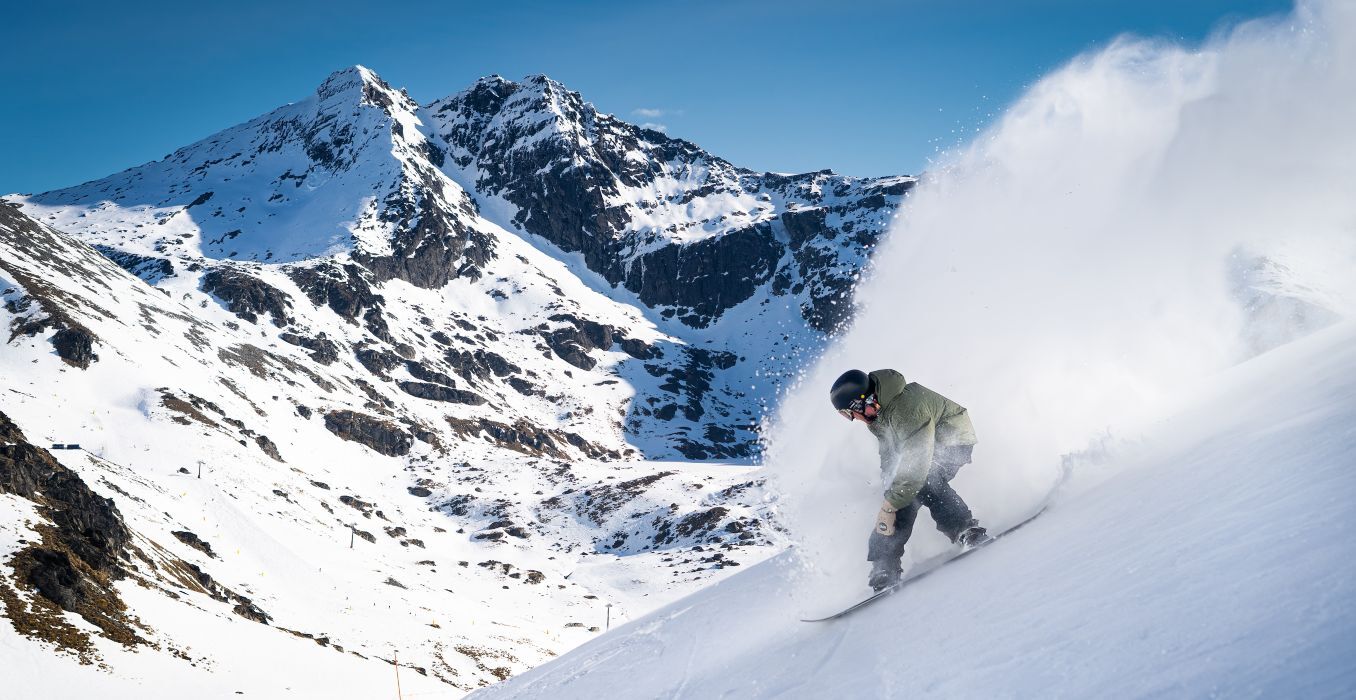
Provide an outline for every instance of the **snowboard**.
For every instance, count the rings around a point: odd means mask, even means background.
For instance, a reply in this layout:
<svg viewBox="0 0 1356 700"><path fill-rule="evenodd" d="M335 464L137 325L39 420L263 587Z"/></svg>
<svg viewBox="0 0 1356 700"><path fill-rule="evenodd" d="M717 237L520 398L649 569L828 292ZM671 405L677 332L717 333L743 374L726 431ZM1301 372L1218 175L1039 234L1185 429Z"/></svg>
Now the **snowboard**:
<svg viewBox="0 0 1356 700"><path fill-rule="evenodd" d="M1035 513L999 533L992 535L992 539L980 545L959 551L954 550L942 553L914 564L899 582L876 593L838 612L825 617L802 619L801 622L823 622L841 618L897 591L904 587L929 575L944 565L966 557L979 550L991 545L999 539L1015 531L1036 519L1045 511L1047 506L1043 505Z"/></svg>

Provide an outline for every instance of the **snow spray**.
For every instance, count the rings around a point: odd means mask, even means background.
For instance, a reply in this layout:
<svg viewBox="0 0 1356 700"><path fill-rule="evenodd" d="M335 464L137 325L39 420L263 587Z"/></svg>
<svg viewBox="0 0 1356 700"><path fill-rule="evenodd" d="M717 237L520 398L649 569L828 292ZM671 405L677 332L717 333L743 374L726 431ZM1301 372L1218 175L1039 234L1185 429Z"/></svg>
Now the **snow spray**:
<svg viewBox="0 0 1356 700"><path fill-rule="evenodd" d="M806 563L804 592L863 588L865 542L882 495L874 440L861 425L843 420L828 406L828 387L843 370L890 367L968 407L979 437L973 462L952 482L982 521L1001 524L1042 499L1060 473L1061 458L1099 441L1135 439L1138 428L1175 415L1201 379L1340 318L1356 314L1356 5L1338 2L1301 3L1291 14L1231 26L1197 48L1126 37L1073 60L1035 84L974 142L946 157L909 197L856 292L856 320L784 399L768 433L767 467L783 495L781 508ZM916 557L949 546L921 514L910 548Z"/></svg>

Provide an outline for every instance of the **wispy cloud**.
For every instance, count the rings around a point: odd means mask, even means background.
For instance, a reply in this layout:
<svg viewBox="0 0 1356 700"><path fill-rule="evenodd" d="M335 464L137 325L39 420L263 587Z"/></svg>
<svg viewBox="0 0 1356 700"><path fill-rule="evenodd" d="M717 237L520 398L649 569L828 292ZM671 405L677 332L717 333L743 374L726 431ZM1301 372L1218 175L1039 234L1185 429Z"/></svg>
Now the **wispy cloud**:
<svg viewBox="0 0 1356 700"><path fill-rule="evenodd" d="M661 132L667 132L667 125L660 123L646 122L639 125L642 128L649 129Z"/></svg>
<svg viewBox="0 0 1356 700"><path fill-rule="evenodd" d="M656 108L637 108L632 111L632 115L652 119L662 117L666 112L665 110Z"/></svg>

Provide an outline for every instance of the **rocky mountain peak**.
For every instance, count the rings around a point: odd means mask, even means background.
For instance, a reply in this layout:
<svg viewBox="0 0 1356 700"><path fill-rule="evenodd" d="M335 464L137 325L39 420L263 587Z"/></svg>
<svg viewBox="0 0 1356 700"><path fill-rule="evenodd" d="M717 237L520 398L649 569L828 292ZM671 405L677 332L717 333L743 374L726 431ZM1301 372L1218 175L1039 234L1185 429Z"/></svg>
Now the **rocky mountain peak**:
<svg viewBox="0 0 1356 700"><path fill-rule="evenodd" d="M697 328L709 328L732 308L753 299L758 289L773 279L772 296L788 297L812 327L821 332L836 328L850 315L852 279L913 178L851 178L824 171L795 175L760 173L736 166L690 142L645 129L599 111L578 93L541 74L514 82L495 76L480 80L468 90L428 106L430 126L448 148L449 162L443 169L469 189L504 200L516 209L497 223L539 235L567 252L581 253L586 265L613 285L625 287L665 315Z"/></svg>
<svg viewBox="0 0 1356 700"><path fill-rule="evenodd" d="M419 106L402 90L393 88L370 69L360 65L355 65L330 74L317 88L315 94L321 112L344 110L351 112L359 105L376 107L389 114L397 112L414 112Z"/></svg>

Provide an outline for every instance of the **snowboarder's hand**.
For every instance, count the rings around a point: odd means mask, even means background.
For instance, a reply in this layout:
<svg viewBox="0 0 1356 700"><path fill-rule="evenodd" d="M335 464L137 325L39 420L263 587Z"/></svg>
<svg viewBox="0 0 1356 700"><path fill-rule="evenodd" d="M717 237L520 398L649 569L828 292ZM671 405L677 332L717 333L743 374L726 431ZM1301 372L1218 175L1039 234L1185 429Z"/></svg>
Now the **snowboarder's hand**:
<svg viewBox="0 0 1356 700"><path fill-rule="evenodd" d="M887 500L883 504L877 516L875 527L875 531L879 534L886 537L893 536L895 532L896 510Z"/></svg>

